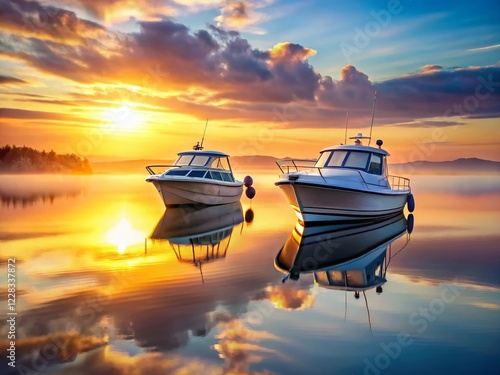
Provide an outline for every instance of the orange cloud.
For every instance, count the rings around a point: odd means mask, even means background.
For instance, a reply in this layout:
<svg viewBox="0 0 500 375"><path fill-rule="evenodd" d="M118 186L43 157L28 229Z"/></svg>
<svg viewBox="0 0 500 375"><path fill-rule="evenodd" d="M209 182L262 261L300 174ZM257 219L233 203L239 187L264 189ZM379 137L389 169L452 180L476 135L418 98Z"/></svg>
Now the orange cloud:
<svg viewBox="0 0 500 375"><path fill-rule="evenodd" d="M270 286L266 289L266 295L270 302L277 308L289 310L305 310L313 307L315 302L315 297L309 288L303 289L295 285L292 286L286 285Z"/></svg>
<svg viewBox="0 0 500 375"><path fill-rule="evenodd" d="M16 355L18 362L18 366L23 363L29 366L32 360L39 356L52 363L73 361L78 354L89 351L107 344L107 340L91 336L83 336L76 333L64 334L66 333L54 333L49 336L41 336L18 339L16 342ZM0 349L3 353L7 353L10 343L9 341L2 341L0 344Z"/></svg>
<svg viewBox="0 0 500 375"><path fill-rule="evenodd" d="M34 1L17 0L13 0L2 4L2 12L0 12L0 19L1 29L6 31L27 37L34 37L43 39L57 41L55 40L65 41L69 43L80 42L88 38L96 40L105 37L108 32L103 26L93 22L78 18L74 12L59 8L43 6Z"/></svg>
<svg viewBox="0 0 500 375"><path fill-rule="evenodd" d="M255 343L266 340L280 340L277 336L264 331L248 330L239 319L228 323L223 331L215 337L220 341L212 347L219 353L219 357L224 359L225 363L225 374L237 375L238 374L258 374L250 370L251 364L261 362L265 356L276 356L280 354L274 350ZM263 374L269 374L269 372L264 372Z"/></svg>
<svg viewBox="0 0 500 375"><path fill-rule="evenodd" d="M500 91L495 89L500 81L500 66L442 69L433 65L425 66L421 72L380 82L373 82L368 75L351 65L345 66L340 73L340 80L321 74L308 61L317 51L295 43L287 42L279 43L269 50L256 48L238 32L211 25L201 30L191 30L184 24L165 19L150 18L136 22L134 31L119 33L108 27L82 18L76 0L65 4L74 11L23 0L14 0L6 4L0 18L2 37L0 55L10 62L3 76L29 81L18 73L22 69L29 72L30 95L14 93L21 83L6 77L0 95L8 114L0 129L9 143L29 141L33 147L52 147L81 141L81 124L100 128L107 108L131 107L144 120L139 131L152 139L151 133L185 135L173 129L165 130L165 123L189 124L209 118L225 127L231 126L239 129L220 138L221 143L241 139L244 125L251 123L262 129L271 130L281 144L280 154L286 150L284 142L295 142L305 134L299 134L299 129L344 128L346 112L349 112L349 128L365 128L369 125L374 91L378 92L375 125L405 126L407 134L415 128L450 126L456 116L467 118L495 118L500 116ZM212 0L197 0L194 4L180 0L167 4L191 10L225 7L241 22L251 17L250 9L259 10L269 2L227 2ZM112 13L119 2L113 0L102 2L88 0L83 3L94 16L106 18L106 8ZM98 154L111 154L125 144L107 139L107 150L93 150ZM46 117L54 118L60 116L56 125L63 128L55 132L46 128L55 126ZM16 119L12 120L12 110L32 110L32 114L18 113ZM318 145L322 136L313 131L309 137ZM138 7L156 8L146 1L140 1ZM36 141L42 138L48 139L51 131L50 146ZM278 133L285 129L297 129L295 133ZM53 115L46 114L48 105L53 106ZM40 25L42 18L51 21Z"/></svg>
<svg viewBox="0 0 500 375"><path fill-rule="evenodd" d="M267 20L266 14L257 11L256 9L269 5L269 2L260 3L248 1L228 1L221 9L221 14L215 18L219 27L225 27L230 29L248 31L257 34L265 34L264 30L256 27L256 25Z"/></svg>
<svg viewBox="0 0 500 375"><path fill-rule="evenodd" d="M172 1L150 0L64 0L65 5L83 11L94 18L107 24L126 21L131 17L142 20L158 20L166 16L173 16L177 14L177 10ZM47 4L52 4L57 7L61 5L59 0L49 0Z"/></svg>
<svg viewBox="0 0 500 375"><path fill-rule="evenodd" d="M301 45L288 42L284 42L276 44L270 51L270 54L273 59L278 60L282 62L286 62L303 61L309 57L313 56L318 52L312 49L303 47Z"/></svg>

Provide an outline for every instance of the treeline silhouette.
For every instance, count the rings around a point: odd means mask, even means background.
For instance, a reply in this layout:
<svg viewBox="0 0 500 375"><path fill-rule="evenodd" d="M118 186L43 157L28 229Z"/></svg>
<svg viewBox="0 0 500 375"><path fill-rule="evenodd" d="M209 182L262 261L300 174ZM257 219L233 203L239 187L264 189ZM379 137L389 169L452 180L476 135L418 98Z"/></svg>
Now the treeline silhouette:
<svg viewBox="0 0 500 375"><path fill-rule="evenodd" d="M45 150L41 151L25 146L21 147L7 145L0 148L0 173L50 173L73 174L92 174L92 169L90 163L86 158L82 158L75 154L56 154L53 150L46 152Z"/></svg>

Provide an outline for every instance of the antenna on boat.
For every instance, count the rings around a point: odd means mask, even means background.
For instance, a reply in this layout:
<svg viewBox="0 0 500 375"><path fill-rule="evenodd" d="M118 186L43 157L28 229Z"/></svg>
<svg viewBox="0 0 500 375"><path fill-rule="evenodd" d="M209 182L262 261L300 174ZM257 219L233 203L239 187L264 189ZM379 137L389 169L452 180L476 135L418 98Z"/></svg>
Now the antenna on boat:
<svg viewBox="0 0 500 375"><path fill-rule="evenodd" d="M375 109L376 99L377 91L375 91L373 100L372 115L371 122L370 133L369 137L368 146L370 145L372 133L374 118Z"/></svg>
<svg viewBox="0 0 500 375"><path fill-rule="evenodd" d="M203 137L202 135L201 145L199 141L194 147L193 145L193 150L203 150L203 145L206 132L208 124L208 119L207 117L206 124L204 130Z"/></svg>
<svg viewBox="0 0 500 375"><path fill-rule="evenodd" d="M345 135L344 144L348 143L347 142L346 139L347 141L347 136L348 122L349 114L350 113L346 112L346 118L345 131Z"/></svg>
<svg viewBox="0 0 500 375"><path fill-rule="evenodd" d="M205 127L201 143L201 149L203 149L203 144L206 132L206 131L208 124L208 118L207 118Z"/></svg>
<svg viewBox="0 0 500 375"><path fill-rule="evenodd" d="M366 296L365 291L362 292L364 296L366 309L368 314L368 319L370 331L372 338L374 337L373 334L371 320L370 311L368 306L368 302Z"/></svg>

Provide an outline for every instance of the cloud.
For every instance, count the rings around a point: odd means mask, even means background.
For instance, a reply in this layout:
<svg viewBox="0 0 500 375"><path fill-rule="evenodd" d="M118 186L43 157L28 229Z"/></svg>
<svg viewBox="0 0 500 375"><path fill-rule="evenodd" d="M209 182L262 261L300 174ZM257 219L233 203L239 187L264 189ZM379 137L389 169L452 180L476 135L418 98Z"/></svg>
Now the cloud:
<svg viewBox="0 0 500 375"><path fill-rule="evenodd" d="M64 4L82 13L106 24L121 22L129 20L131 18L142 20L158 20L168 16L173 16L178 13L175 1L164 0L65 0ZM49 0L48 3L54 6L60 6L61 2L57 0Z"/></svg>
<svg viewBox="0 0 500 375"><path fill-rule="evenodd" d="M251 330L245 327L238 319L227 324L223 331L215 337L220 341L212 347L219 353L219 357L224 359L226 372L228 374L258 374L250 370L251 364L261 362L267 356L279 356L279 353L258 343L262 341L279 341L280 338L268 332L264 331ZM259 374L271 374L267 371Z"/></svg>
<svg viewBox="0 0 500 375"><path fill-rule="evenodd" d="M30 119L37 120L64 121L64 122L71 121L85 122L88 123L93 121L86 119L81 119L80 117L71 115L54 112L40 111L19 109L13 108L0 108L0 118L26 120Z"/></svg>
<svg viewBox="0 0 500 375"><path fill-rule="evenodd" d="M211 363L207 363L199 360L187 359L177 355L168 356L160 353L141 353L134 356L130 356L121 352L113 351L109 351L105 353L100 349L91 353L87 360L81 362L70 367L66 366L59 369L53 369L51 373L55 375L64 375L70 373L73 375L84 375L88 374L99 375L105 375L109 374L120 375L153 375L168 374L172 375L195 374L201 373L209 375L220 375L221 371L220 367Z"/></svg>
<svg viewBox="0 0 500 375"><path fill-rule="evenodd" d="M444 68L440 65L430 64L426 65L424 65L421 69L422 72L430 72L443 69Z"/></svg>
<svg viewBox="0 0 500 375"><path fill-rule="evenodd" d="M500 304L487 302L471 302L470 305L480 308L484 309L493 310L500 310Z"/></svg>
<svg viewBox="0 0 500 375"><path fill-rule="evenodd" d="M77 355L103 346L107 344L107 339L90 336L86 336L75 333L51 333L51 335L17 339L16 344L16 364L18 368L31 368L30 365L34 363L35 359L40 357L44 358L45 363L58 363L74 361ZM7 352L10 344L8 340L0 342L0 349L3 353Z"/></svg>
<svg viewBox="0 0 500 375"><path fill-rule="evenodd" d="M13 0L2 4L2 10L0 13L0 29L9 32L22 35L26 37L31 36L39 38L55 40L61 40L70 42L81 41L88 38L98 39L108 33L104 27L96 23L78 18L74 12L55 7L41 5L35 1Z"/></svg>
<svg viewBox="0 0 500 375"><path fill-rule="evenodd" d="M488 51L493 49L500 48L500 44L496 44L494 45L493 45L481 47L470 49L466 50L469 52L479 52Z"/></svg>
<svg viewBox="0 0 500 375"><path fill-rule="evenodd" d="M465 123L464 122L454 121L433 121L428 120L424 121L414 121L403 123L391 124L391 126L407 127L412 128L418 128L439 127L447 127L459 125L464 125Z"/></svg>
<svg viewBox="0 0 500 375"><path fill-rule="evenodd" d="M456 116L469 117L483 115L491 117L500 117L500 91L496 88L500 83L500 66L490 66L488 67L481 67L459 68L451 70L440 70L410 75L374 84L381 100L377 105L377 113L387 119L399 117L414 118L423 118Z"/></svg>
<svg viewBox="0 0 500 375"><path fill-rule="evenodd" d="M344 127L346 111L352 126L367 126L370 119L374 94L377 90L376 124L399 124L403 126L420 126L421 121L439 121L429 126L448 126L446 118L456 116L475 118L500 117L500 66L476 67L445 69L438 65L425 65L421 72L380 82L373 82L369 76L352 65L344 66L338 80L316 71L309 61L316 51L296 43L282 42L267 50L255 48L235 30L225 30L221 25L193 31L183 24L164 19L138 22L139 31L117 34L98 24L77 17L73 12L22 0L15 0L6 7L5 21L0 28L0 55L21 61L46 76L56 77L83 86L82 98L98 107L98 97L106 95L110 103L131 100L137 105L150 105L152 110L186 114L200 118L229 119L245 122L271 121L274 113L287 105L295 115L278 122L272 126L301 128ZM28 34L19 33L27 18L35 19L50 10L51 23ZM224 6L232 9L233 16L242 20L249 16L251 7L258 8L268 3L231 2ZM198 6L214 7L215 1L198 1ZM85 5L99 7L100 3L88 1ZM114 0L105 3L113 7ZM112 91L120 95L111 96Z"/></svg>
<svg viewBox="0 0 500 375"><path fill-rule="evenodd" d="M256 11L256 9L269 5L270 1L266 2L236 1L229 1L220 9L221 13L216 19L218 27L222 27L242 31L248 31L255 34L265 34L264 30L256 27L256 25L267 20L269 18L264 13Z"/></svg>
<svg viewBox="0 0 500 375"><path fill-rule="evenodd" d="M17 96L33 98L48 98L47 96L35 94L19 92L0 92L0 95L4 95Z"/></svg>
<svg viewBox="0 0 500 375"><path fill-rule="evenodd" d="M266 296L273 305L277 308L289 310L305 310L313 307L315 302L315 297L312 293L309 286L301 287L300 284L283 284L285 285L269 286L266 290Z"/></svg>
<svg viewBox="0 0 500 375"><path fill-rule="evenodd" d="M2 75L0 75L0 85L19 84L25 84L28 83L24 80L10 76Z"/></svg>

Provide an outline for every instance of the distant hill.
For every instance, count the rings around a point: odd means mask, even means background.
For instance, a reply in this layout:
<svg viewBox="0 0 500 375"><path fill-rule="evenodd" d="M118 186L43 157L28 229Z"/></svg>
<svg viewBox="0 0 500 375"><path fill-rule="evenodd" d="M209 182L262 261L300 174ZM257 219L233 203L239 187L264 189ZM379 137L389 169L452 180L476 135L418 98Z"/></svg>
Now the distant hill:
<svg viewBox="0 0 500 375"><path fill-rule="evenodd" d="M437 162L421 161L399 164L390 164L389 170L391 174L431 174L454 175L500 174L500 162L486 160L475 158L471 158L465 159L463 158L452 161ZM148 174L144 166L155 164L172 164L174 160L123 160L125 161L101 162L93 162L92 166L94 173L107 174ZM274 172L278 173L279 170L275 163L278 158L270 156L257 155L255 156L234 156L230 158L231 165L234 171L238 174L256 171ZM289 159L287 157L279 159Z"/></svg>
<svg viewBox="0 0 500 375"><path fill-rule="evenodd" d="M422 161L416 161L408 163L396 164L392 164L389 168L391 174L399 173L404 174L432 174L455 175L469 175L500 174L500 162L492 161L476 158L462 158L451 161L436 162Z"/></svg>
<svg viewBox="0 0 500 375"><path fill-rule="evenodd" d="M124 160L122 161L98 162L92 162L92 167L95 174L143 174L147 175L148 173L145 168L146 166L156 164L173 164L175 160Z"/></svg>
<svg viewBox="0 0 500 375"><path fill-rule="evenodd" d="M235 156L230 158L230 162L233 170L235 171L258 170L272 170L277 169L276 160L280 160L278 158L270 156L258 155L253 156Z"/></svg>
<svg viewBox="0 0 500 375"><path fill-rule="evenodd" d="M93 162L92 165L94 173L101 174L148 174L145 168L147 165L162 164L173 164L176 160L164 160L153 159L149 160L129 160L105 162ZM275 162L277 158L270 156L255 155L257 156L236 156L230 157L230 161L233 171L237 172L249 170L267 170L277 168ZM156 168L159 170L162 168Z"/></svg>

